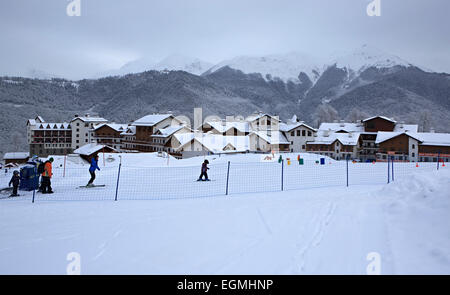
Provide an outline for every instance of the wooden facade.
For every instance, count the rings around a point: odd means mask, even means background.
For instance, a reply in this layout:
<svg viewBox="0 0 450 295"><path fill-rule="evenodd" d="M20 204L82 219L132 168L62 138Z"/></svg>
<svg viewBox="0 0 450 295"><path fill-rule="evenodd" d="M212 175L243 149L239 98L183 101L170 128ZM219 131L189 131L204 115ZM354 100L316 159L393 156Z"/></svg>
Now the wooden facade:
<svg viewBox="0 0 450 295"><path fill-rule="evenodd" d="M375 118L364 121L364 126L365 132L377 132L382 131L393 132L395 127L395 122L390 121L382 118L383 117L375 117Z"/></svg>

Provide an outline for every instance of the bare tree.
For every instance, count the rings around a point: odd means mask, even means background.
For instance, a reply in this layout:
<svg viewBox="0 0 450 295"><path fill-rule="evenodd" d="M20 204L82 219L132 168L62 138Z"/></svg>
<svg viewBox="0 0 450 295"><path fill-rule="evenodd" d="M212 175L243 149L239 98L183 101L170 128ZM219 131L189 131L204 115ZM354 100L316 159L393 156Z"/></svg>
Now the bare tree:
<svg viewBox="0 0 450 295"><path fill-rule="evenodd" d="M14 152L18 152L22 142L22 135L18 132L13 132L11 136L11 143L14 150Z"/></svg>
<svg viewBox="0 0 450 295"><path fill-rule="evenodd" d="M433 125L432 115L431 115L430 111L426 110L424 110L420 113L419 118L419 130L421 130L423 132L429 132L431 129Z"/></svg>
<svg viewBox="0 0 450 295"><path fill-rule="evenodd" d="M315 114L315 120L314 120L317 127L319 127L321 123L326 122L332 122L339 119L339 116L338 111L328 104L322 104L317 107Z"/></svg>
<svg viewBox="0 0 450 295"><path fill-rule="evenodd" d="M369 116L367 113L356 108L353 108L348 115L347 114L346 120L350 122L355 122L368 118Z"/></svg>

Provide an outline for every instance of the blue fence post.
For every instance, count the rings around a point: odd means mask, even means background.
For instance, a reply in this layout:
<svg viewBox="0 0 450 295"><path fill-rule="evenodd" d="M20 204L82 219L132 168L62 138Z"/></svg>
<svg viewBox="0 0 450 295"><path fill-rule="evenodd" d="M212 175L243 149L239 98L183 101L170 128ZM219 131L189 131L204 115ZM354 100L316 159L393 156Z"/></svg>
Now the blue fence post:
<svg viewBox="0 0 450 295"><path fill-rule="evenodd" d="M36 202L35 201L35 187L33 190L32 203ZM35 168L35 178L38 173L37 172L37 165ZM39 175L38 177L38 186L39 184Z"/></svg>
<svg viewBox="0 0 450 295"><path fill-rule="evenodd" d="M228 161L227 173L226 186L226 195L228 195L229 185L229 179L230 165L230 161Z"/></svg>
<svg viewBox="0 0 450 295"><path fill-rule="evenodd" d="M350 156L348 154L346 161L346 185L348 188L349 184L349 160Z"/></svg>
<svg viewBox="0 0 450 295"><path fill-rule="evenodd" d="M116 186L115 201L117 201L118 197L118 190L120 177L121 167L122 161L122 157L119 155L120 160L118 172L117 182Z"/></svg>
<svg viewBox="0 0 450 295"><path fill-rule="evenodd" d="M437 166L437 170L439 170L440 155L440 151L438 151Z"/></svg>
<svg viewBox="0 0 450 295"><path fill-rule="evenodd" d="M392 173L391 172L392 176L390 177L392 177L392 181L394 181L394 156L392 156L391 159Z"/></svg>
<svg viewBox="0 0 450 295"><path fill-rule="evenodd" d="M284 159L282 159L282 164L281 179L281 191L285 190L284 189Z"/></svg>
<svg viewBox="0 0 450 295"><path fill-rule="evenodd" d="M387 156L388 171L388 175L387 173L388 178L386 179L388 179L387 182L389 185L390 181L390 158L391 157Z"/></svg>

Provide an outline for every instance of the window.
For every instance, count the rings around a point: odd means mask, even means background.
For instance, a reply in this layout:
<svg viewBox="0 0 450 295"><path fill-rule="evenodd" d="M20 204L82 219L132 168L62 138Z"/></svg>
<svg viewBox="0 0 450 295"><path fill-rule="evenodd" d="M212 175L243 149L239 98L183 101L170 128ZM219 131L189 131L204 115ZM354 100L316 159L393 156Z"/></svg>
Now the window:
<svg viewBox="0 0 450 295"><path fill-rule="evenodd" d="M302 136L306 136L306 131L304 130L302 130Z"/></svg>
<svg viewBox="0 0 450 295"><path fill-rule="evenodd" d="M308 136L312 136L312 132L310 131L308 131Z"/></svg>
<svg viewBox="0 0 450 295"><path fill-rule="evenodd" d="M79 140L76 140L76 143L79 143Z"/></svg>
<svg viewBox="0 0 450 295"><path fill-rule="evenodd" d="M302 145L302 149L305 149L307 147L304 145Z"/></svg>
<svg viewBox="0 0 450 295"><path fill-rule="evenodd" d="M412 153L412 157L415 157L415 153Z"/></svg>
<svg viewBox="0 0 450 295"><path fill-rule="evenodd" d="M78 122L76 125L77 127L81 125L79 124Z"/></svg>
<svg viewBox="0 0 450 295"><path fill-rule="evenodd" d="M297 130L297 136L300 136L300 130Z"/></svg>
<svg viewBox="0 0 450 295"><path fill-rule="evenodd" d="M295 131L292 131L291 134L291 136L295 136Z"/></svg>
<svg viewBox="0 0 450 295"><path fill-rule="evenodd" d="M412 149L415 149L415 144L412 144Z"/></svg>
<svg viewBox="0 0 450 295"><path fill-rule="evenodd" d="M79 137L79 134L76 134L76 137Z"/></svg>

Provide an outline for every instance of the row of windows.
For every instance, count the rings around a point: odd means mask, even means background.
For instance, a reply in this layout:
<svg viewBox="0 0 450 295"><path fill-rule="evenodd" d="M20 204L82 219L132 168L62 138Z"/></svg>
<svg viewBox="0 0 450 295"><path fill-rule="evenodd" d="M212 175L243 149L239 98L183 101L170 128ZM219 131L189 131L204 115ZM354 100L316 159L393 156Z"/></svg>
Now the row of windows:
<svg viewBox="0 0 450 295"><path fill-rule="evenodd" d="M296 131L291 131L291 136L306 136L306 133L308 137L312 136L312 132L310 131L302 130L298 130L295 132Z"/></svg>

